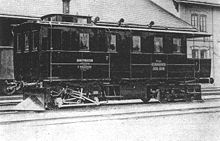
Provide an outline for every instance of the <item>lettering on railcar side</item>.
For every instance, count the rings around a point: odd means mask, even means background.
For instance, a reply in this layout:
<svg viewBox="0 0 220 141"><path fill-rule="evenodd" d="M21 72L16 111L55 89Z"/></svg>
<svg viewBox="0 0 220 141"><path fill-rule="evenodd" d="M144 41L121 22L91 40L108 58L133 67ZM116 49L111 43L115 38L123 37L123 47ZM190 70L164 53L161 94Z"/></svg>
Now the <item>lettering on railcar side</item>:
<svg viewBox="0 0 220 141"><path fill-rule="evenodd" d="M92 69L92 67L91 62L92 64L94 60L92 59L77 59L76 62L80 64L76 67L82 71L86 71Z"/></svg>

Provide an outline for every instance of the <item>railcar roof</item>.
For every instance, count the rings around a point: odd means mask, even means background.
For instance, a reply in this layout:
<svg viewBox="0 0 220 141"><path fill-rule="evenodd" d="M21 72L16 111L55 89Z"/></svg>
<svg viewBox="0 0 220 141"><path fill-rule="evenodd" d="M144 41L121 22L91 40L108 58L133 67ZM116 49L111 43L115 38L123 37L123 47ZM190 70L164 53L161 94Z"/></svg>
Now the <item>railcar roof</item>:
<svg viewBox="0 0 220 141"><path fill-rule="evenodd" d="M215 6L218 7L220 6L220 0L175 0L176 2L181 3L198 4L201 5Z"/></svg>
<svg viewBox="0 0 220 141"><path fill-rule="evenodd" d="M77 15L91 15L95 17L99 16L101 20L111 22L113 21L116 22L121 18L124 18L126 22L140 24L147 24L151 21L153 21L159 26L185 27L190 28L192 26L154 3L150 0L71 0L70 3L70 14ZM17 18L15 17L23 18L28 17L29 20L32 16L34 19L39 18L46 14L63 13L63 5L62 0L2 0L0 7L1 11L0 12L0 18L3 13L5 18L7 16Z"/></svg>
<svg viewBox="0 0 220 141"><path fill-rule="evenodd" d="M95 24L79 24L70 22L66 22L48 21L38 21L34 22L29 22L21 24L21 25L28 24L37 24L51 26L71 27L86 28L97 28L102 29L119 30L138 31L142 31L155 32L164 33L183 34L187 35L188 38L195 37L206 37L211 36L211 34L203 32L198 32L198 30L197 29L187 28L180 28L160 26L155 26L149 27L149 25L145 25L135 24L125 23L120 26L119 27L118 23L108 22L99 22Z"/></svg>
<svg viewBox="0 0 220 141"><path fill-rule="evenodd" d="M80 15L76 15L62 14L47 14L49 15L45 15L41 17L41 21L42 20L49 17L58 16L69 17L73 17L73 16L85 18L90 17L90 18L93 16L86 16Z"/></svg>

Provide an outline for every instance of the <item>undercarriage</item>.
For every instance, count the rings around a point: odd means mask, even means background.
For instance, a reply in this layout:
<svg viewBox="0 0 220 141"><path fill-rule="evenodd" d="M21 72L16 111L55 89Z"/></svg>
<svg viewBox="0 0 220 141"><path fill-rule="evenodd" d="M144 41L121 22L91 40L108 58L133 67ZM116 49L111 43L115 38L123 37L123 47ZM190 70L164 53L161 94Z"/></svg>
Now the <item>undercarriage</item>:
<svg viewBox="0 0 220 141"><path fill-rule="evenodd" d="M141 82L130 82L117 84L113 84L109 82L101 83L102 82L78 83L51 83L35 82L30 83L20 82L14 82L14 85L9 85L7 89L11 91L19 91L23 93L23 99L25 100L16 106L18 110L41 110L58 108L69 107L86 106L99 105L109 100L137 99L141 99L144 103L148 103L151 99L155 99L161 103L179 101L185 101L189 102L195 100L202 100L201 95L201 88L200 84L193 83L175 84L171 83L157 84L148 84Z"/></svg>

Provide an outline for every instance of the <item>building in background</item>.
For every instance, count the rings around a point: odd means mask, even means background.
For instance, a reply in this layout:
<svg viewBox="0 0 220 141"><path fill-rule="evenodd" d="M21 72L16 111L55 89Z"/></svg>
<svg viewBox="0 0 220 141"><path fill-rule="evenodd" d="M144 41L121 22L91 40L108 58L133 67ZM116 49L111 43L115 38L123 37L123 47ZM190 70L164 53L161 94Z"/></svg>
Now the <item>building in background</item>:
<svg viewBox="0 0 220 141"><path fill-rule="evenodd" d="M35 17L25 16L14 15L2 13L0 13L0 83L4 83L5 80L15 79L14 78L13 53L13 39L12 24L18 24L26 21L30 19L35 19ZM0 87L2 86L1 84Z"/></svg>
<svg viewBox="0 0 220 141"><path fill-rule="evenodd" d="M148 24L153 20L156 26L161 26L181 28L192 28L191 24L200 31L204 32L208 32L214 35L212 38L205 38L190 40L188 46L189 48L188 57L199 58L214 58L213 61L216 65L216 60L218 60L217 53L218 40L217 36L218 30L213 27L217 27L216 25L220 24L216 19L219 14L220 8L220 4L213 2L219 0L209 0L210 3L202 2L196 2L197 0L192 1L182 0L112 0L65 0L27 0L9 0L1 0L2 4L0 6L0 46L13 46L11 27L10 25L20 23L30 19L38 19L42 16L47 14L58 13L63 13L63 12L68 14L92 16L94 17L99 16L101 21L112 22L118 22L121 18L125 19L125 23ZM216 69L217 67L213 64L213 76L220 82L217 76L218 74ZM64 8L68 7L68 9Z"/></svg>
<svg viewBox="0 0 220 141"><path fill-rule="evenodd" d="M10 24L19 23L19 20L38 19L42 16L49 14L63 14L64 10L63 6L67 5L69 8L68 10L69 14L78 15L92 16L93 18L99 16L101 21L112 22L118 22L122 17L125 21L125 23L143 24L147 25L153 20L156 26L160 26L188 28L192 28L189 24L163 9L159 6L154 3L150 0L117 0L94 0L46 0L48 1L42 0L10 0L11 1L5 0L1 0L2 4L0 6L0 18L5 20L5 22L0 21L0 27L6 31L0 31L0 37L7 33L8 35L2 38L3 42L8 42L7 45L11 45L11 33ZM65 2L69 2L69 4L65 4Z"/></svg>
<svg viewBox="0 0 220 141"><path fill-rule="evenodd" d="M164 1L158 0L151 0L153 1L176 16L180 18L189 23L200 31L202 32L206 32L212 34L212 38L199 38L191 40L188 41L188 57L204 59L202 58L211 58L212 60L212 75L215 79L215 81L214 85L219 86L220 86L220 75L219 71L220 65L220 1L218 0L162 0Z"/></svg>

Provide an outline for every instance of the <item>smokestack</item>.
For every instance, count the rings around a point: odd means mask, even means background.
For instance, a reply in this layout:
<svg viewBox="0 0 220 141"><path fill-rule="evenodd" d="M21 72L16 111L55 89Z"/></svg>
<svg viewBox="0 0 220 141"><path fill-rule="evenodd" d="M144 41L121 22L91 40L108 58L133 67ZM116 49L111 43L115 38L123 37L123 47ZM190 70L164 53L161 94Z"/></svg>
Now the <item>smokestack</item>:
<svg viewBox="0 0 220 141"><path fill-rule="evenodd" d="M70 0L62 0L63 2L63 14L69 14L70 12Z"/></svg>

